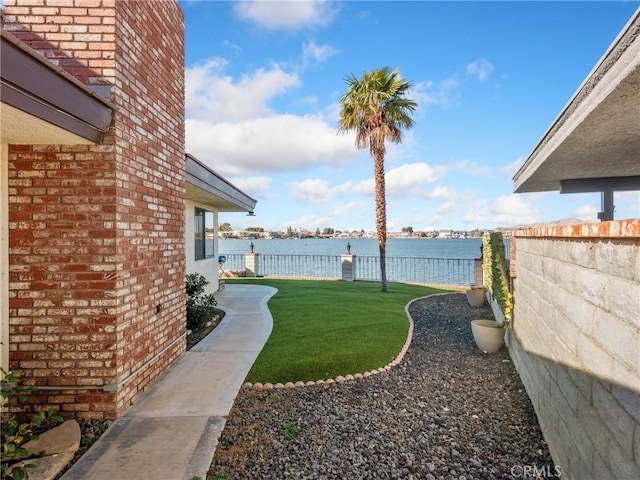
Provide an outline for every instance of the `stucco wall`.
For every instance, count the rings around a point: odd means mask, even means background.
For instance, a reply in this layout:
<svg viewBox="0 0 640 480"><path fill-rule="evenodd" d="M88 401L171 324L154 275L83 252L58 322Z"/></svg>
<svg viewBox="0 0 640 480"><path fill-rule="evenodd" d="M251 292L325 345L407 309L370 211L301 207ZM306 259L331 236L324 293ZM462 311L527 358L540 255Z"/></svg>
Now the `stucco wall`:
<svg viewBox="0 0 640 480"><path fill-rule="evenodd" d="M217 291L219 279L218 272L218 257L219 251L217 236L214 241L214 257L209 259L195 260L194 231L194 216L196 207L214 212L214 229L217 234L218 230L218 212L213 210L211 207L188 200L185 201L185 222L186 226L185 231L186 274L197 273L202 275L210 282L206 287L206 293L213 293Z"/></svg>
<svg viewBox="0 0 640 480"><path fill-rule="evenodd" d="M564 478L576 479L595 478L625 479L640 478L640 220L631 220L567 227L533 229L514 232L511 251L515 306L513 328L509 331L508 342L511 355L530 396L555 462L562 468Z"/></svg>

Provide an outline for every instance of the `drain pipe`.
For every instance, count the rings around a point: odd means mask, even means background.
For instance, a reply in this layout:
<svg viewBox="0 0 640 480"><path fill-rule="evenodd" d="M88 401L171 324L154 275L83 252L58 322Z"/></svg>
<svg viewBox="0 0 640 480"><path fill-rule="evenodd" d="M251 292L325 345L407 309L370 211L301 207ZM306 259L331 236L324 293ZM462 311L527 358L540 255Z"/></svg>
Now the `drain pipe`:
<svg viewBox="0 0 640 480"><path fill-rule="evenodd" d="M101 390L107 392L115 392L148 367L158 358L164 354L169 349L188 335L191 331L187 331L183 334L174 340L137 369L122 380L115 383L98 386L94 385L84 386L36 386L38 391L58 391L81 390Z"/></svg>

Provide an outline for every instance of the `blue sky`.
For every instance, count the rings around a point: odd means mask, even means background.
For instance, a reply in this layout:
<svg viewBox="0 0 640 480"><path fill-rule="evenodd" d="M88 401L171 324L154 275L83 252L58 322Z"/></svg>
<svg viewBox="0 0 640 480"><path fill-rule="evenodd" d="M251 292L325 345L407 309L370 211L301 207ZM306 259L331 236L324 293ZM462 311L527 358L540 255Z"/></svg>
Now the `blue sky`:
<svg viewBox="0 0 640 480"><path fill-rule="evenodd" d="M557 192L513 194L512 176L636 10L640 2L513 2L349 1L345 2L267 1L182 1L186 32L186 128L187 150L257 201L256 217L224 213L219 218L237 228L256 226L277 230L296 229L374 230L373 163L367 151L356 150L353 136L336 134L340 98L345 91L345 76L383 67L400 68L401 75L412 83L410 97L418 102L414 128L405 132L403 144L386 147L387 225L391 232L410 225L414 230L491 228L578 218L595 222L600 206L600 194L561 195ZM640 192L616 193L616 219L640 217Z"/></svg>

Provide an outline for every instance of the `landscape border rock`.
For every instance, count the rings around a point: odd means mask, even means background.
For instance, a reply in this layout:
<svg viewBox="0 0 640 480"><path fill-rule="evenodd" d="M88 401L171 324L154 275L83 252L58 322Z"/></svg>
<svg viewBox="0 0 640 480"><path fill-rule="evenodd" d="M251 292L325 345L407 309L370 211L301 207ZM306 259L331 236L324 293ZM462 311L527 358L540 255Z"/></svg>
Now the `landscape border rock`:
<svg viewBox="0 0 640 480"><path fill-rule="evenodd" d="M30 464L34 466L25 470L28 479L49 480L54 479L69 463L74 457L75 452L79 449L81 438L81 430L77 420L68 420L60 425L40 434L38 439L27 442L23 446L30 455L37 455L44 452L43 456L35 458L30 458L18 464Z"/></svg>

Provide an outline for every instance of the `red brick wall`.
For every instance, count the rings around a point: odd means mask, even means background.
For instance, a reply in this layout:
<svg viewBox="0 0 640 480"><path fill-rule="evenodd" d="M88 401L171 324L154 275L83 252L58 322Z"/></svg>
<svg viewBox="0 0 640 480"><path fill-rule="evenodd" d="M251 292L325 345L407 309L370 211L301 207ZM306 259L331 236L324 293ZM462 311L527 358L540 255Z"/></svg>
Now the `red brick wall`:
<svg viewBox="0 0 640 480"><path fill-rule="evenodd" d="M120 414L184 349L184 87L183 18L179 6L174 1L116 2L112 0L5 0L5 27L88 84L109 84L116 113L112 129L102 145L58 146L9 146L10 270L10 366L31 383L46 387L31 398L34 403L59 406L69 415L112 418ZM98 388L94 390L49 390L60 385ZM114 392L104 392L99 386L118 384Z"/></svg>
<svg viewBox="0 0 640 480"><path fill-rule="evenodd" d="M97 386L115 381L117 301L110 293L114 286L113 276L117 266L112 260L116 253L115 208L115 175L113 154L97 151L108 146L9 146L9 262L10 368L20 371L22 377L39 386ZM52 405L73 397L75 391L62 397L62 392L41 392L30 400ZM96 406L74 399L75 404L60 406L64 412L93 412Z"/></svg>
<svg viewBox="0 0 640 480"><path fill-rule="evenodd" d="M115 71L115 0L4 0L5 12L4 19L5 29L40 53L54 63L85 83L98 84L112 84Z"/></svg>
<svg viewBox="0 0 640 480"><path fill-rule="evenodd" d="M185 332L185 306L184 287L185 265L184 238L184 198L185 194L184 149L184 61L182 12L176 5L159 2L116 2L116 72L119 113L116 124L116 149L118 153L117 220L119 252L125 274L121 278L120 293L123 297L122 322L118 333L122 347L118 352L119 376L130 374L150 360L155 354ZM125 407L138 393L186 348L183 340L138 375L138 380L125 386L121 400Z"/></svg>

